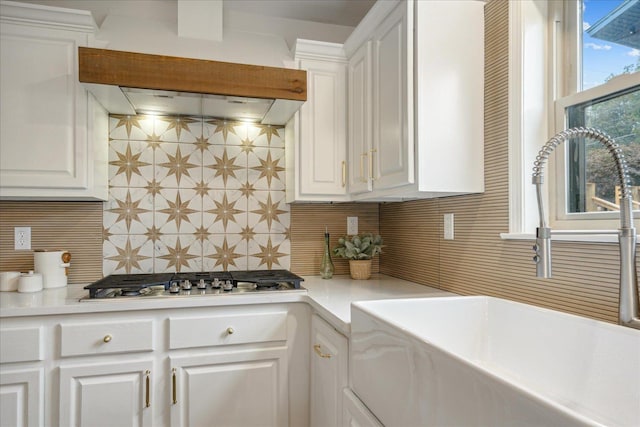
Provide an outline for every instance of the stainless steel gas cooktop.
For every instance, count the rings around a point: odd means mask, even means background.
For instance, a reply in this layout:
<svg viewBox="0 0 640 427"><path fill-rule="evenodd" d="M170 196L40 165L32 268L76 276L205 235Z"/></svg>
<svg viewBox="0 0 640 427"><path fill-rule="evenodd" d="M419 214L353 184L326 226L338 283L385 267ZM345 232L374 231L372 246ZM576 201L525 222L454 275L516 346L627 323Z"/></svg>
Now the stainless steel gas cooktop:
<svg viewBox="0 0 640 427"><path fill-rule="evenodd" d="M261 292L306 291L299 285L304 279L286 270L256 270L252 271L163 273L112 275L107 276L85 287L89 292L89 297L82 300L86 301L112 299L125 299L145 297L169 297L238 294L252 292Z"/></svg>

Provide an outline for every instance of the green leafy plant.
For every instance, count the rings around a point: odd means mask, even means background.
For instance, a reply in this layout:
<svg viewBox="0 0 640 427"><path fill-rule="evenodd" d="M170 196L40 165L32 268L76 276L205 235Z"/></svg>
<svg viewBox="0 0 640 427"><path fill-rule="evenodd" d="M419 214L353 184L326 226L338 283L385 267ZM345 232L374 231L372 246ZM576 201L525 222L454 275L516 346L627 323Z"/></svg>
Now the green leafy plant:
<svg viewBox="0 0 640 427"><path fill-rule="evenodd" d="M382 252L383 240L381 236L370 233L366 233L358 235L348 236L341 237L338 241L338 245L333 248L333 254L339 257L351 260L366 260L371 259L376 255Z"/></svg>

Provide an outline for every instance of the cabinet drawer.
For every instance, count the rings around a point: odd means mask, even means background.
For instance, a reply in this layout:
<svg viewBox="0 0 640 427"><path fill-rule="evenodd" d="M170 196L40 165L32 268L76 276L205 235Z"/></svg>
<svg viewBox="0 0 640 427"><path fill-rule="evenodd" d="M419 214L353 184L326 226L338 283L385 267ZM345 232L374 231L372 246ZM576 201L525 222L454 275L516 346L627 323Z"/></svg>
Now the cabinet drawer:
<svg viewBox="0 0 640 427"><path fill-rule="evenodd" d="M4 328L0 330L0 362L4 363L34 361L44 360L43 356L42 337L42 327L26 327L24 328Z"/></svg>
<svg viewBox="0 0 640 427"><path fill-rule="evenodd" d="M61 324L61 340L60 347L61 357L128 352L153 351L153 320L134 321L103 323Z"/></svg>
<svg viewBox="0 0 640 427"><path fill-rule="evenodd" d="M229 315L183 318L169 318L170 348L175 349L235 344L275 341L285 341L287 336L287 329L286 324L287 312L281 312L235 315Z"/></svg>

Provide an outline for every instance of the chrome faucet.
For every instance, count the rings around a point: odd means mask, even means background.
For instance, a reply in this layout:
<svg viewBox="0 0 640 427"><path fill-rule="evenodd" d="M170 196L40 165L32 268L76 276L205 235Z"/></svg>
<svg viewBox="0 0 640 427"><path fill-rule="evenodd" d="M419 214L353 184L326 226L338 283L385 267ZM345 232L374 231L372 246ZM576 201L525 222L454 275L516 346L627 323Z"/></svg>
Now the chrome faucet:
<svg viewBox="0 0 640 427"><path fill-rule="evenodd" d="M562 234L617 234L620 251L619 325L640 329L638 282L636 267L636 232L633 222L632 195L627 162L618 144L610 137L597 129L580 127L563 131L552 137L542 148L539 152L534 163L532 182L536 187L536 192L539 216L539 226L536 231L536 243L533 248L535 252L536 272L537 277L546 278L551 278L551 236ZM605 146L614 159L621 190L620 215L620 228L616 230L590 230L552 231L546 222L542 196L542 188L543 178L542 169L549 156L557 146L562 143L577 138L589 138L601 143Z"/></svg>

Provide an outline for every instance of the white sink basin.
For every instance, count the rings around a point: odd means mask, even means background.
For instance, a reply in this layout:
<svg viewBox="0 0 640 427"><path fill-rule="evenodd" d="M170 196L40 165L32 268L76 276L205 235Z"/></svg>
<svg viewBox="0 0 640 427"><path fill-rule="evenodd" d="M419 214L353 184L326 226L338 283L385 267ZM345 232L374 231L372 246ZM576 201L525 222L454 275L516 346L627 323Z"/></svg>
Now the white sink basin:
<svg viewBox="0 0 640 427"><path fill-rule="evenodd" d="M628 328L491 297L447 297L358 302L352 305L350 372L354 391L385 426L428 426L432 425L497 426L533 425L542 426L604 425L609 426L640 426L640 331Z"/></svg>

